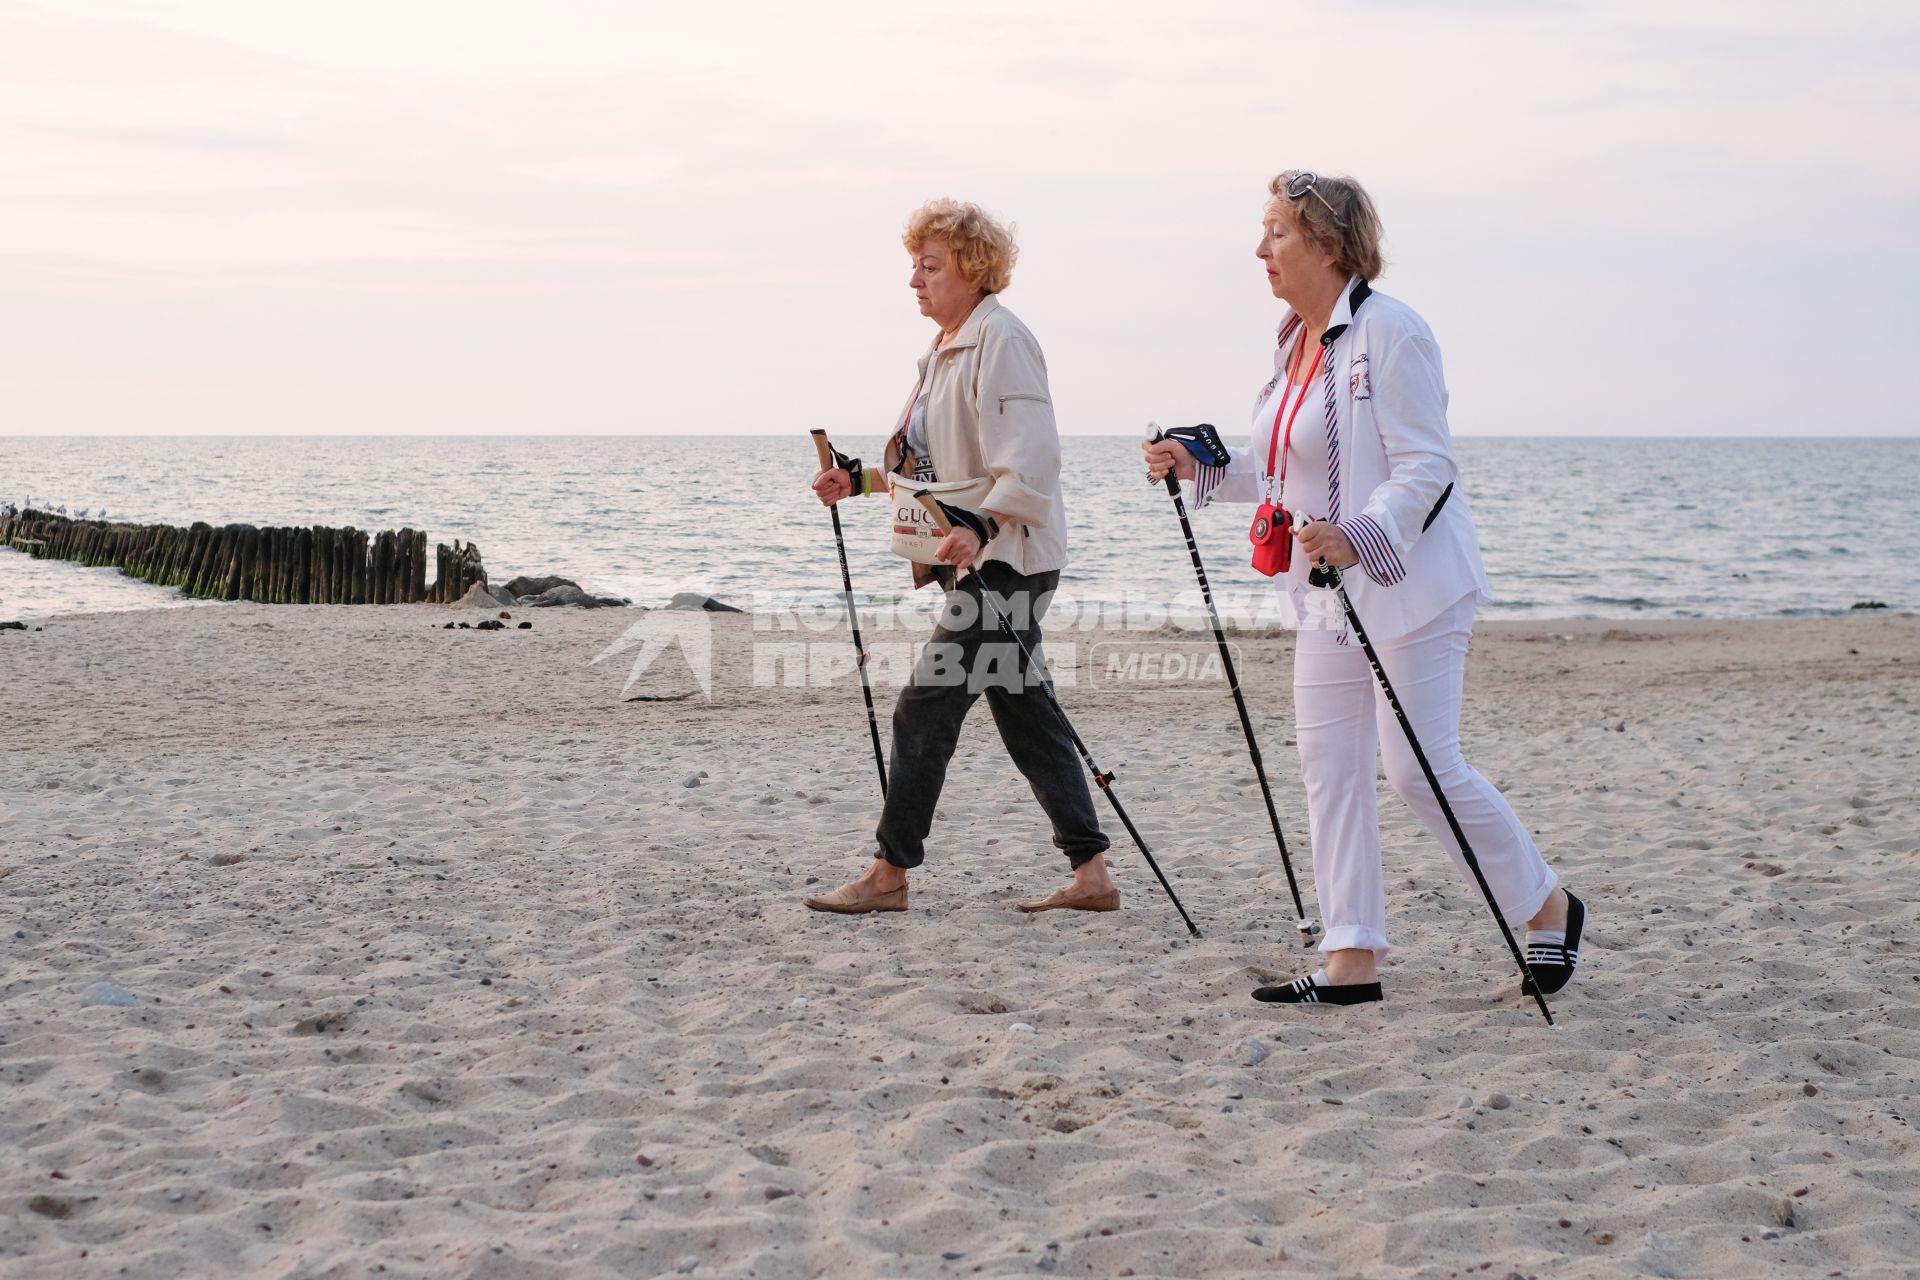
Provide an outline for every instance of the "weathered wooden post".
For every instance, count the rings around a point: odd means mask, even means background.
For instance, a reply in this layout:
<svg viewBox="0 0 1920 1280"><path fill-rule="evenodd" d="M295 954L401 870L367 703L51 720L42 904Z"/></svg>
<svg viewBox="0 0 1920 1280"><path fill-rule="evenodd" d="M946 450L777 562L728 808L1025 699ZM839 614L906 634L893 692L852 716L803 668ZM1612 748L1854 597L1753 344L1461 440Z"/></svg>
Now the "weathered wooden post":
<svg viewBox="0 0 1920 1280"><path fill-rule="evenodd" d="M311 603L325 603L325 527L315 526L311 529L309 578L310 582L309 594Z"/></svg>
<svg viewBox="0 0 1920 1280"><path fill-rule="evenodd" d="M310 602L311 570L311 553L312 527L299 527L294 530L293 578L289 599L291 603L305 604Z"/></svg>
<svg viewBox="0 0 1920 1280"><path fill-rule="evenodd" d="M188 584L189 593L197 598L206 597L212 573L212 569L221 545L221 530L211 528L199 555L198 560Z"/></svg>
<svg viewBox="0 0 1920 1280"><path fill-rule="evenodd" d="M413 536L413 544L409 558L410 571L409 575L408 600L413 603L425 600L425 588L427 537L424 530L415 530Z"/></svg>
<svg viewBox="0 0 1920 1280"><path fill-rule="evenodd" d="M281 571L284 560L284 529L280 527L270 527L263 531L265 546L265 565L262 575L263 589L258 598L267 603L280 603Z"/></svg>
<svg viewBox="0 0 1920 1280"><path fill-rule="evenodd" d="M337 534L336 549L337 578L335 604L352 604L353 583L351 558L354 532L352 525L340 529Z"/></svg>
<svg viewBox="0 0 1920 1280"><path fill-rule="evenodd" d="M369 599L372 604L385 604L384 593L390 550L389 536L384 530L373 533Z"/></svg>
<svg viewBox="0 0 1920 1280"><path fill-rule="evenodd" d="M340 604L341 564L340 545L341 533L339 529L330 527L325 530L326 552L325 564L326 586L324 602L330 604Z"/></svg>
<svg viewBox="0 0 1920 1280"><path fill-rule="evenodd" d="M216 579L212 585L211 598L233 600L238 598L239 572L239 560L241 545L241 528L235 524L228 524L223 529L223 543L220 556L220 562L216 567Z"/></svg>
<svg viewBox="0 0 1920 1280"><path fill-rule="evenodd" d="M267 538L269 530L250 526L248 536L248 553L246 563L245 591L244 598L252 602L265 602L264 581L269 553Z"/></svg>
<svg viewBox="0 0 1920 1280"><path fill-rule="evenodd" d="M233 579L230 585L228 599L234 600L246 599L249 580L251 547L254 531L251 526L242 524L235 529L235 557Z"/></svg>
<svg viewBox="0 0 1920 1280"><path fill-rule="evenodd" d="M163 584L177 587L184 572L186 556L191 544L193 533L192 528L170 530Z"/></svg>
<svg viewBox="0 0 1920 1280"><path fill-rule="evenodd" d="M351 561L354 531L353 526L346 526L338 531L336 539L336 556L337 574L335 604L352 604L353 584L352 565Z"/></svg>
<svg viewBox="0 0 1920 1280"><path fill-rule="evenodd" d="M294 603L297 589L299 562L298 558L300 529L287 525L281 529L281 546L278 599L278 603L289 604Z"/></svg>
<svg viewBox="0 0 1920 1280"><path fill-rule="evenodd" d="M370 582L370 573L371 561L369 545L369 534L365 531L355 531L353 558L356 582L353 604L367 604L371 601Z"/></svg>
<svg viewBox="0 0 1920 1280"><path fill-rule="evenodd" d="M252 563L258 531L251 526L241 525L237 535L236 574L231 598L237 600L247 600L251 598Z"/></svg>
<svg viewBox="0 0 1920 1280"><path fill-rule="evenodd" d="M196 522L194 550L186 570L185 577L181 585L183 590L190 596L198 596L201 577L212 543L212 530Z"/></svg>
<svg viewBox="0 0 1920 1280"><path fill-rule="evenodd" d="M321 592L318 602L331 604L336 603L335 594L337 581L336 562L337 531L329 526L318 530L316 541L319 545L319 560L321 579Z"/></svg>
<svg viewBox="0 0 1920 1280"><path fill-rule="evenodd" d="M289 559L286 601L290 603L303 603L306 589L311 530L309 527L291 527L288 532L289 544Z"/></svg>
<svg viewBox="0 0 1920 1280"><path fill-rule="evenodd" d="M390 603L403 603L407 601L407 588L411 578L410 559L413 543L413 531L409 525L398 531L395 540L388 597Z"/></svg>

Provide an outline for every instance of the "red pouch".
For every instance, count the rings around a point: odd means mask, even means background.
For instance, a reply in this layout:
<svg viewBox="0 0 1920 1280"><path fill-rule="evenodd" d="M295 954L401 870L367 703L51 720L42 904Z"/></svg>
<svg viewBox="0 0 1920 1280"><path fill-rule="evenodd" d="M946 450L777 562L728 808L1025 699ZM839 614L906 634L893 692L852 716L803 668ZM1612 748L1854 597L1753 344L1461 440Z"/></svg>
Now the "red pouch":
<svg viewBox="0 0 1920 1280"><path fill-rule="evenodd" d="M1261 575L1272 576L1287 572L1290 567L1293 538L1291 517L1284 507L1270 502L1263 502L1257 510L1249 534L1253 549L1251 564Z"/></svg>

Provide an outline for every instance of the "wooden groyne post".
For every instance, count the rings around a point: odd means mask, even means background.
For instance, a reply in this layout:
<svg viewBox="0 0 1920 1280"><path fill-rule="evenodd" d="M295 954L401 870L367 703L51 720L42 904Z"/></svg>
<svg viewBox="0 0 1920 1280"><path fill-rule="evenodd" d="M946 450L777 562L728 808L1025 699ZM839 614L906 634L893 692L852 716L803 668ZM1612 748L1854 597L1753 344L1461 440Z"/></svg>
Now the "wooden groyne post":
<svg viewBox="0 0 1920 1280"><path fill-rule="evenodd" d="M28 509L0 516L0 543L43 559L63 559L94 566L116 566L126 575L178 589L195 598L300 604L374 604L458 601L476 582L485 589L487 578L478 547L471 543L437 546L435 583L427 585L427 534L411 528L373 532L320 526L261 528L246 524L176 526L75 519L54 513Z"/></svg>

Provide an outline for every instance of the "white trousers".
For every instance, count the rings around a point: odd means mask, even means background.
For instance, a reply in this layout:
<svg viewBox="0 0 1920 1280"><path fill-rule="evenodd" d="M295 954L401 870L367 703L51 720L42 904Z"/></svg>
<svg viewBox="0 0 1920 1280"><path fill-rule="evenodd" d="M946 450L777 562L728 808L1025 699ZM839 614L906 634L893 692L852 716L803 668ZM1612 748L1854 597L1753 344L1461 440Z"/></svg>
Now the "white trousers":
<svg viewBox="0 0 1920 1280"><path fill-rule="evenodd" d="M1354 635L1341 644L1339 631L1303 630L1297 636L1294 688L1297 737L1307 798L1314 878L1324 929L1322 952L1367 947L1383 958L1388 950L1376 779L1377 752L1391 787L1451 857L1471 892L1472 909L1484 918L1485 906L1430 786ZM1421 629L1375 649L1506 921L1517 928L1539 911L1558 882L1506 799L1462 758L1459 737L1465 663L1475 602L1468 596Z"/></svg>

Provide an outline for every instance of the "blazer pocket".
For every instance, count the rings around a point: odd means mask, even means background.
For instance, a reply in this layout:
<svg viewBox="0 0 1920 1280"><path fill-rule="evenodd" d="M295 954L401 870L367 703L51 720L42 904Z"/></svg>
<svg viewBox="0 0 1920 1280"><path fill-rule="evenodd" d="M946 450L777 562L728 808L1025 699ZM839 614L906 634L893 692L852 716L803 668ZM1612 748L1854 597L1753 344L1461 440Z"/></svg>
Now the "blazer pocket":
<svg viewBox="0 0 1920 1280"><path fill-rule="evenodd" d="M1006 393L997 396L1000 414L1004 415L1006 411L1006 406L1009 401L1032 401L1044 404L1051 404L1048 396L1038 393Z"/></svg>

